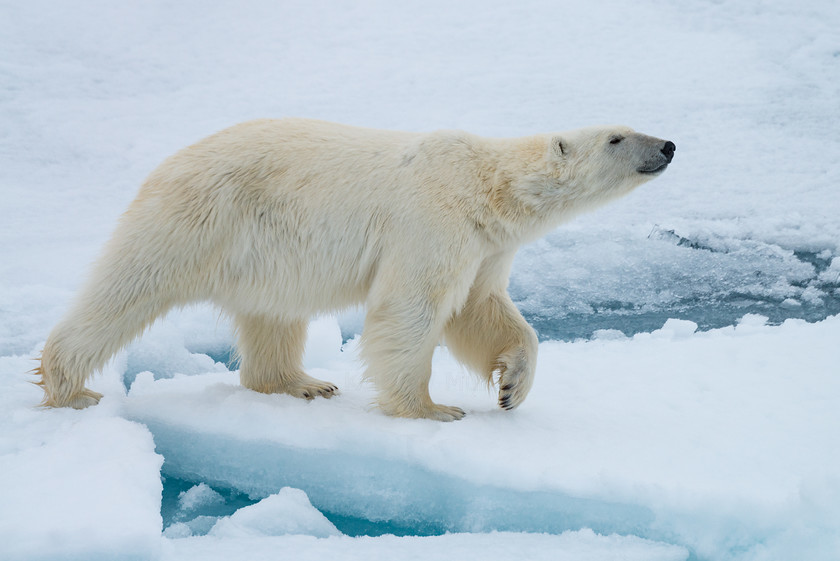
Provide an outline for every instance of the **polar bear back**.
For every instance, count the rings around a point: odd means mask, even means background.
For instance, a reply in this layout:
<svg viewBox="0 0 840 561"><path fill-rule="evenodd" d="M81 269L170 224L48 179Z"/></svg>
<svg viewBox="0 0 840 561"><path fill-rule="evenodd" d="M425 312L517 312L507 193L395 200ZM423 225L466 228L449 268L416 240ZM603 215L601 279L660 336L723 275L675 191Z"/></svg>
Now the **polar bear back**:
<svg viewBox="0 0 840 561"><path fill-rule="evenodd" d="M466 236L458 200L471 200L477 177L464 153L473 150L470 134L455 132L423 134L365 129L301 119L251 121L225 130L171 156L149 177L126 215L134 231L161 231L162 238L185 240L176 247L193 254L173 257L201 265L194 283L196 291L211 289L211 294L195 294L240 309L282 309L284 314L308 315L363 303L382 259L415 254L427 272L435 256L453 257L442 248Z"/></svg>

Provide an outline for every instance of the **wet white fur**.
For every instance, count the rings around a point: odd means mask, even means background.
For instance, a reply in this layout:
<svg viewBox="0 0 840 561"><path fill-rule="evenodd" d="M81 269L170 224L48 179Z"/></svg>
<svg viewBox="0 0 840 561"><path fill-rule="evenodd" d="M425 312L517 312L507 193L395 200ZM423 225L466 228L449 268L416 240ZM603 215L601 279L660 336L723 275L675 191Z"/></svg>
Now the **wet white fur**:
<svg viewBox="0 0 840 561"><path fill-rule="evenodd" d="M537 337L511 302L506 290L512 259L519 246L540 236L577 213L620 196L651 177L635 171L662 142L621 127L602 127L513 139L490 139L452 130L425 134L372 130L302 119L252 121L229 128L175 154L151 174L122 218L71 309L49 335L38 370L47 405L82 408L96 403L101 396L83 387L86 379L165 311L195 301L210 300L235 319L243 385L261 392L284 392L300 397L331 396L337 388L306 375L301 367L307 323L312 316L364 303L368 310L361 344L367 377L377 386L379 406L390 415L451 420L464 416L462 410L433 403L428 392L432 353L444 338L454 355L490 382L497 372L501 405L512 409L524 400L532 384L537 350ZM618 134L626 140L613 146L608 140Z"/></svg>

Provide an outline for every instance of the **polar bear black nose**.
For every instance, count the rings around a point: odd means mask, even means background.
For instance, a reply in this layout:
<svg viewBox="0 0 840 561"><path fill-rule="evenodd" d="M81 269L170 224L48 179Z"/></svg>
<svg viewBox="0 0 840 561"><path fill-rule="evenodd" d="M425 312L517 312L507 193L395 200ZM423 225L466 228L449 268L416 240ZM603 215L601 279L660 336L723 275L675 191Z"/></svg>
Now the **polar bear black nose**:
<svg viewBox="0 0 840 561"><path fill-rule="evenodd" d="M674 154L676 148L674 143L670 141L666 141L663 148L662 147L661 152L666 157L668 164L672 161Z"/></svg>

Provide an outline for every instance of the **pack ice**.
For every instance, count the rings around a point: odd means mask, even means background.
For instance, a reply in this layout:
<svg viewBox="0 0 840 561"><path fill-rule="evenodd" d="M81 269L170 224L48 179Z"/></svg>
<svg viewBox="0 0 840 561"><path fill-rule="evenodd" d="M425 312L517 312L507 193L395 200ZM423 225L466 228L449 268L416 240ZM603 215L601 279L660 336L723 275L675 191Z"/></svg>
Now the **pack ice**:
<svg viewBox="0 0 840 561"><path fill-rule="evenodd" d="M423 2L212 3L141 1L0 2L0 489L0 560L21 560L360 559L706 560L757 561L840 559L840 368L837 349L840 338L840 104L840 9L834 0L716 3L688 0L674 6L650 0ZM228 321L206 306L184 309L159 322L93 379L92 387L106 395L99 406L83 411L39 410L40 393L28 374L51 327L66 310L87 269L145 176L172 152L238 121L297 115L369 127L421 131L458 128L486 136L508 137L619 122L677 142L680 160L663 177L604 209L576 220L519 252L509 292L541 337L536 383L528 399L514 413L497 410L494 397L440 348L434 356L433 399L465 408L466 419L450 424L388 418L371 406L372 390L362 382L356 348L363 310L318 320L311 325L306 365L312 375L338 384L343 394L329 401L254 394L238 385Z"/></svg>

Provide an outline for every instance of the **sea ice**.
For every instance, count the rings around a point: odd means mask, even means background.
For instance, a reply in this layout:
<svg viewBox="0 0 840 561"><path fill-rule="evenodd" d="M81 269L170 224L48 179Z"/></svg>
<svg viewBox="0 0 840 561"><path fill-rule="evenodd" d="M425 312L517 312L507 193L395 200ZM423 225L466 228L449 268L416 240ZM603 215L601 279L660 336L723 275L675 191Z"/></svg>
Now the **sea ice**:
<svg viewBox="0 0 840 561"><path fill-rule="evenodd" d="M124 405L127 416L148 426L172 476L231 486L260 499L287 485L305 490L313 505L327 515L377 521L417 533L512 531L559 533L589 527L604 535L614 532L681 544L701 558L740 559L738 551L760 552L761 544L795 542L807 508L798 481L823 481L838 458L831 444L840 419L831 403L840 397L833 373L836 360L830 344L840 329L840 317L813 324L792 320L779 327L767 326L763 316L745 316L737 326L699 333L691 322L673 320L654 333L588 342L542 344L536 382L526 405L511 414L498 410L491 395L441 350L435 358L431 395L440 402L462 405L469 413L462 422L448 424L387 418L370 408L371 388L348 382L362 374L354 359L355 341L345 345L345 364L316 374L342 386L343 394L331 400L300 401L286 396L266 396L247 391L227 375L176 376L170 380L139 376ZM834 546L830 533L819 531L810 551L819 558ZM772 433L773 440L755 437Z"/></svg>
<svg viewBox="0 0 840 561"><path fill-rule="evenodd" d="M550 1L283 3L261 0L246 4L142 1L0 2L0 249L0 559L132 559L276 559L279 550L300 561L331 559L515 558L775 561L779 559L837 560L840 547L837 342L840 337L840 160L837 1L686 2ZM421 131L452 127L490 136L515 136L615 121L677 142L675 162L664 176L596 213L584 215L522 250L514 263L509 291L542 338L536 385L522 408L509 414L496 409L494 395L441 350L435 357L432 393L436 400L465 407L467 419L450 425L383 417L355 359L363 310L312 323L305 363L311 374L338 384L344 393L331 401L256 395L238 386L229 321L206 304L172 312L90 381L106 398L87 411L39 410L40 392L27 372L143 178L172 152L239 120L286 116L313 117L365 126ZM426 537L201 536L240 505L236 488L261 501L289 485L297 488L340 529L364 527L414 533L467 532ZM167 537L162 537L162 476L185 485L167 496ZM177 491L198 488L193 494L178 511Z"/></svg>
<svg viewBox="0 0 840 561"><path fill-rule="evenodd" d="M178 502L180 509L185 512L191 512L198 508L219 503L224 502L224 497L204 483L201 483L179 494Z"/></svg>
<svg viewBox="0 0 840 561"><path fill-rule="evenodd" d="M221 538L237 538L257 536L308 535L321 538L341 535L334 525L320 512L313 507L304 492L298 489L283 487L280 491L265 498L253 505L241 508L231 516L222 518L210 529L209 535Z"/></svg>

